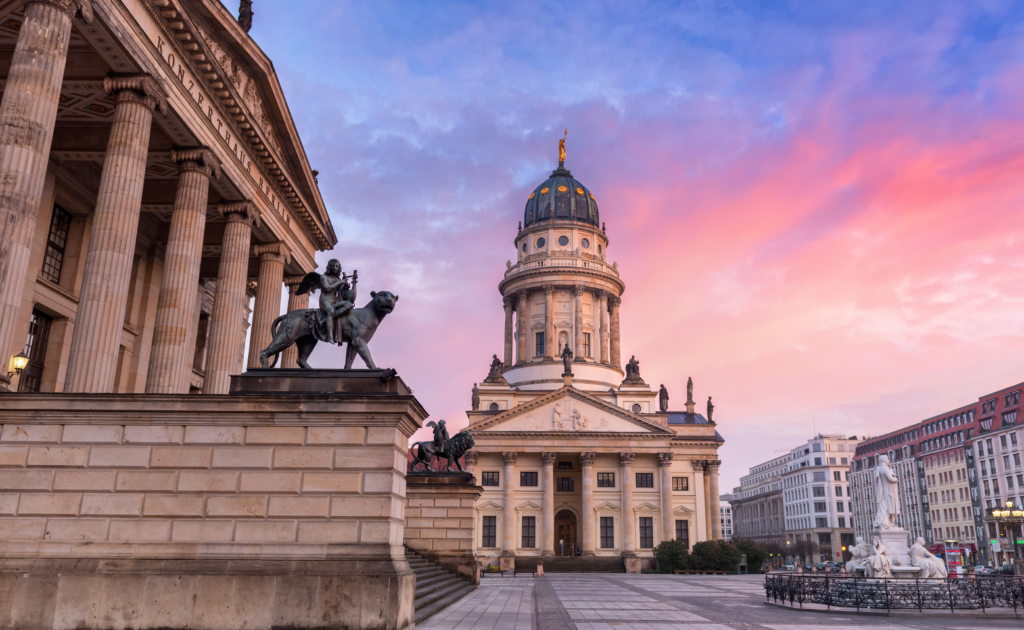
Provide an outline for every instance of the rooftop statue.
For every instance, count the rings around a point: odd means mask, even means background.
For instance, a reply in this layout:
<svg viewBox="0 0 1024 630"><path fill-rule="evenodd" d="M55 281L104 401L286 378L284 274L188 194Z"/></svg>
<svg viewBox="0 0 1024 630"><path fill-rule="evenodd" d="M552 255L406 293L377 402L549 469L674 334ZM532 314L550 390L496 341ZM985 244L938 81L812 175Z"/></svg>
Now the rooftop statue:
<svg viewBox="0 0 1024 630"><path fill-rule="evenodd" d="M425 424L433 428L433 440L415 443L410 449L413 454L412 468L415 472L415 465L423 464L425 472L430 472L430 465L434 458L445 458L447 462L445 470L440 472L452 472L453 461L460 472L466 472L459 461L475 444L473 437L464 431L457 433L454 437L450 438L443 419L436 423L432 421Z"/></svg>
<svg viewBox="0 0 1024 630"><path fill-rule="evenodd" d="M639 368L639 362L636 360L635 355L632 355L630 359L627 363L625 369L627 377L634 374L639 376L640 373Z"/></svg>
<svg viewBox="0 0 1024 630"><path fill-rule="evenodd" d="M566 159L565 144L567 137L567 130L566 128L564 138L559 140L559 167L564 167L564 163Z"/></svg>
<svg viewBox="0 0 1024 630"><path fill-rule="evenodd" d="M372 300L365 307L353 308L356 294L357 271L350 277L343 275L340 263L333 258L328 264L326 273L309 272L303 279L295 293L300 295L319 289L321 293L318 309L297 309L275 319L271 326L272 340L269 346L260 352L261 367L275 367L279 353L293 344L298 346L298 365L304 369L312 369L306 361L319 341L341 344L347 343L345 369L351 369L357 353L369 369L378 369L372 359L368 345L381 321L394 309L399 296L387 291L371 292Z"/></svg>
<svg viewBox="0 0 1024 630"><path fill-rule="evenodd" d="M714 406L712 402L712 398L713 397L709 396L707 404L707 418L708 422L712 422L712 415L714 410Z"/></svg>
<svg viewBox="0 0 1024 630"><path fill-rule="evenodd" d="M661 412L667 412L668 410L669 395L666 388L664 384L661 383L659 393L659 406Z"/></svg>
<svg viewBox="0 0 1024 630"><path fill-rule="evenodd" d="M571 364L573 360L573 353L568 344L567 343L564 347L560 356L563 362L564 369L563 376L572 376Z"/></svg>
<svg viewBox="0 0 1024 630"><path fill-rule="evenodd" d="M484 379L483 383L500 384L507 384L507 383L502 374L504 367L504 363L495 355L493 355L492 362L490 366L488 376Z"/></svg>
<svg viewBox="0 0 1024 630"><path fill-rule="evenodd" d="M900 512L898 493L898 479L890 467L888 456L883 454L879 456L879 464L875 467L873 475L876 506L876 514L874 518L873 525L876 530L900 529L895 525L895 518Z"/></svg>
<svg viewBox="0 0 1024 630"><path fill-rule="evenodd" d="M692 377L688 377L687 388L687 403L693 403L693 384Z"/></svg>
<svg viewBox="0 0 1024 630"><path fill-rule="evenodd" d="M478 411L480 406L479 388L475 382L472 389L471 398L471 409L474 411Z"/></svg>

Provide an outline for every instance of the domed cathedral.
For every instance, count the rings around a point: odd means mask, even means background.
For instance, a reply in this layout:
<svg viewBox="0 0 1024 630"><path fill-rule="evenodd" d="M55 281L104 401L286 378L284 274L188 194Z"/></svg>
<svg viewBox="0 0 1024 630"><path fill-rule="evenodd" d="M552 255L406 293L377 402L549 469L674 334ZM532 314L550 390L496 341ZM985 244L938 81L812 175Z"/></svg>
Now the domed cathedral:
<svg viewBox="0 0 1024 630"><path fill-rule="evenodd" d="M528 196L522 222L514 239L516 261L509 260L499 286L505 309L504 361L494 355L487 378L473 386L469 431L477 444L466 460L484 491L475 508L474 548L480 558L493 564L532 570L539 558L550 557L545 570L637 570L654 566L653 550L662 540L679 539L692 543L721 538L717 450L724 441L710 417L713 408L709 397L707 417L696 412L689 383L684 411L671 411L667 388L650 386L641 375L639 361L631 356L623 371L619 311L625 288L616 263L608 263L609 240L595 194L565 168L564 139L560 141L558 168Z"/></svg>

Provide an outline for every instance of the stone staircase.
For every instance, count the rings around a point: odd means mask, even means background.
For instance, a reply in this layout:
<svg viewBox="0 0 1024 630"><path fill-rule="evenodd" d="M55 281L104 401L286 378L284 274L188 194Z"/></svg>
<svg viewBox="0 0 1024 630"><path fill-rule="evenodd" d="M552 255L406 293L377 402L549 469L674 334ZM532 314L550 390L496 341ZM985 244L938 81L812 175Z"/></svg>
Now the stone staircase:
<svg viewBox="0 0 1024 630"><path fill-rule="evenodd" d="M455 602L474 590L476 586L469 580L458 576L411 549L406 548L406 557L416 576L414 623L418 623Z"/></svg>

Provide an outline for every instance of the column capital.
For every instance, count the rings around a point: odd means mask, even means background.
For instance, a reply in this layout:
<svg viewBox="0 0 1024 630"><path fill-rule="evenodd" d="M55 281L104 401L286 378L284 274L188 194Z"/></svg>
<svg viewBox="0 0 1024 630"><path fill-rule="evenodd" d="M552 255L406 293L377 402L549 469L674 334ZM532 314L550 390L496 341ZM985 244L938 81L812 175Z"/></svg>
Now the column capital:
<svg viewBox="0 0 1024 630"><path fill-rule="evenodd" d="M574 296L580 296L584 293L585 289L585 286L581 285L576 285L572 288Z"/></svg>
<svg viewBox="0 0 1024 630"><path fill-rule="evenodd" d="M164 114L168 113L166 92L152 76L147 74L119 74L104 77L104 88L107 94L111 95L118 104L125 102L137 102L143 104L151 110L158 109Z"/></svg>
<svg viewBox="0 0 1024 630"><path fill-rule="evenodd" d="M551 452L542 452L542 461L545 466L553 466L553 465L557 458L557 453Z"/></svg>
<svg viewBox="0 0 1024 630"><path fill-rule="evenodd" d="M515 303L515 298L516 300L514 293L509 295L503 296L502 300L504 308L514 307Z"/></svg>
<svg viewBox="0 0 1024 630"><path fill-rule="evenodd" d="M543 289L545 293L545 294L549 296L553 294L555 290L555 286L550 284L546 284L548 285L544 285Z"/></svg>
<svg viewBox="0 0 1024 630"><path fill-rule="evenodd" d="M705 460L705 472L711 474L717 474L719 470L721 464L721 460Z"/></svg>
<svg viewBox="0 0 1024 630"><path fill-rule="evenodd" d="M32 4L42 4L54 7L66 13L73 19L79 14L85 23L91 24L93 20L92 0L31 0L25 5Z"/></svg>
<svg viewBox="0 0 1024 630"><path fill-rule="evenodd" d="M203 173L208 177L220 178L220 164L213 152L205 147L194 147L192 148L176 148L171 150L171 160L177 164L181 172L198 172Z"/></svg>
<svg viewBox="0 0 1024 630"><path fill-rule="evenodd" d="M613 308L617 308L621 303L621 298L616 296L610 296L607 298L609 305Z"/></svg>
<svg viewBox="0 0 1024 630"><path fill-rule="evenodd" d="M284 277L284 284L289 287L289 291L293 293L301 283L305 276L303 275L289 275Z"/></svg>
<svg viewBox="0 0 1024 630"><path fill-rule="evenodd" d="M475 451L470 451L464 454L464 460L467 465L471 466L475 466L478 462L479 457L479 453Z"/></svg>
<svg viewBox="0 0 1024 630"><path fill-rule="evenodd" d="M517 460L517 452L503 452L502 454L505 465L514 465ZM509 480L506 480L506 483L509 483Z"/></svg>
<svg viewBox="0 0 1024 630"><path fill-rule="evenodd" d="M706 464L707 464L707 460L693 459L695 460L691 460L691 465L694 472L704 472Z"/></svg>
<svg viewBox="0 0 1024 630"><path fill-rule="evenodd" d="M225 217L228 222L237 221L244 221L257 227L261 227L261 219L259 211L253 203L249 201L239 201L237 202L227 202L218 204L218 212L221 216Z"/></svg>
<svg viewBox="0 0 1024 630"><path fill-rule="evenodd" d="M280 258L286 265L290 259L290 249L282 242L276 242L274 243L262 243L253 246L253 253L263 259L270 259L275 256Z"/></svg>
<svg viewBox="0 0 1024 630"><path fill-rule="evenodd" d="M594 291L594 296L599 300L605 300L607 296L607 292L605 290L599 289Z"/></svg>
<svg viewBox="0 0 1024 630"><path fill-rule="evenodd" d="M255 297L258 287L258 283L254 281L250 281L246 283L246 293L249 298Z"/></svg>
<svg viewBox="0 0 1024 630"><path fill-rule="evenodd" d="M623 465L631 465L634 460L635 454L630 452L619 453L620 463Z"/></svg>
<svg viewBox="0 0 1024 630"><path fill-rule="evenodd" d="M666 453L658 453L659 467L670 467L672 463L673 459L673 453L670 452Z"/></svg>
<svg viewBox="0 0 1024 630"><path fill-rule="evenodd" d="M582 467L588 467L592 466L595 460L596 456L596 452L583 452L579 455Z"/></svg>

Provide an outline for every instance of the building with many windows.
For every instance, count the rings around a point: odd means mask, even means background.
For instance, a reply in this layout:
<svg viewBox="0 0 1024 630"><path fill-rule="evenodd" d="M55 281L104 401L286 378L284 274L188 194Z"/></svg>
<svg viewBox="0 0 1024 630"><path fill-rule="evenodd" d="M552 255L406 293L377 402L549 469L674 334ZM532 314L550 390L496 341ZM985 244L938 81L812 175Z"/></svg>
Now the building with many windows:
<svg viewBox="0 0 1024 630"><path fill-rule="evenodd" d="M749 474L741 478L739 487L734 488L730 502L733 514L734 538L751 540L764 544L785 544L785 524L783 515L782 482L782 475L788 464L788 454L750 468Z"/></svg>
<svg viewBox="0 0 1024 630"><path fill-rule="evenodd" d="M896 518L896 524L910 532L913 538L924 537L930 545L933 541L928 510L927 487L923 469L916 456L923 429L923 422L880 436L866 439L857 447L851 467L850 482L853 505L852 524L855 536L868 540L875 514L876 505L874 497L873 472L879 455L887 454L892 469L899 480L900 513Z"/></svg>
<svg viewBox="0 0 1024 630"><path fill-rule="evenodd" d="M733 539L733 524L731 502L733 498L731 494L722 494L719 499L722 534L722 539L728 541Z"/></svg>

